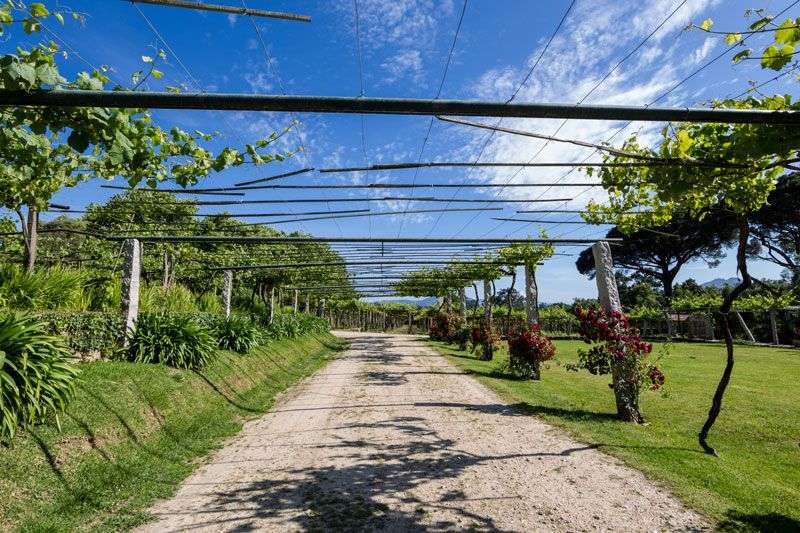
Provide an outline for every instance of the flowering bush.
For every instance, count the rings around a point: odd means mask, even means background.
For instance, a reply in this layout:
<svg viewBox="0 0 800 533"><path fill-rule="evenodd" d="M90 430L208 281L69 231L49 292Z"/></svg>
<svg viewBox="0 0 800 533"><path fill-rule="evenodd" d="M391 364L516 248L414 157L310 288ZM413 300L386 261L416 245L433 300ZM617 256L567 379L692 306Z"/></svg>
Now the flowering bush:
<svg viewBox="0 0 800 533"><path fill-rule="evenodd" d="M472 335L472 331L466 326L462 326L456 330L451 340L458 344L458 349L462 351L466 350L468 344L470 340Z"/></svg>
<svg viewBox="0 0 800 533"><path fill-rule="evenodd" d="M450 341L455 331L455 326L450 316L440 313L435 316L431 324L429 331L429 336L431 340L442 341Z"/></svg>
<svg viewBox="0 0 800 533"><path fill-rule="evenodd" d="M477 326L472 329L472 349L473 353L478 347L481 347L481 359L488 360L492 359L494 349L496 348L497 339L491 329L484 320Z"/></svg>
<svg viewBox="0 0 800 533"><path fill-rule="evenodd" d="M652 350L652 345L644 341L637 330L631 326L626 316L618 311L609 313L594 308L586 309L577 307L575 313L580 322L580 333L585 342L592 345L589 350L578 350L579 360L577 364L566 366L570 370L585 369L594 374L612 374L612 382L610 386L614 391L618 417L626 421L642 424L644 420L639 409L639 394L642 387L647 384L655 391L665 384L665 377L661 370L646 359Z"/></svg>
<svg viewBox="0 0 800 533"><path fill-rule="evenodd" d="M541 333L540 326L536 324L526 329L511 333L508 340L509 348L509 361L511 372L520 377L535 379L539 379L540 373L540 362L552 359L555 355L556 348L550 339Z"/></svg>
<svg viewBox="0 0 800 533"><path fill-rule="evenodd" d="M580 334L585 342L594 345L588 350L579 350L579 366L594 374L607 374L612 372L614 363L620 363L631 370L628 379L636 379L637 388L645 383L649 383L651 389L656 390L662 387L665 381L664 373L654 364L646 361L647 357L652 351L652 344L644 341L637 330L631 326L627 316L617 310L607 314L605 311L593 308L586 309L578 307L575 312L580 322Z"/></svg>

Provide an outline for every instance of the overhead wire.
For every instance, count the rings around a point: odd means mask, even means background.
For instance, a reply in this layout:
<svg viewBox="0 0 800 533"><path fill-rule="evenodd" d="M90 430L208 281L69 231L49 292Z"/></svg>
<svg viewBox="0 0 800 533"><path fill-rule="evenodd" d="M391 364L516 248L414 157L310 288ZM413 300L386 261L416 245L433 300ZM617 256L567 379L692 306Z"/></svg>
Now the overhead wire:
<svg viewBox="0 0 800 533"><path fill-rule="evenodd" d="M572 0L565 11L548 40L526 75L511 95L506 101L507 104L512 102L526 84L539 64L566 20L576 3L576 0ZM475 159L475 163L477 164L485 151L495 132L491 131L485 138L483 143ZM441 219L441 215L432 225L426 236L430 236L437 226ZM500 117L494 126L499 127L505 118ZM460 192L460 190L456 190L452 197L454 200Z"/></svg>
<svg viewBox="0 0 800 533"><path fill-rule="evenodd" d="M649 41L689 0L682 0L651 32L623 57L602 77L592 87L576 104L576 106L581 104L587 100L623 63L629 59ZM552 141L546 140L539 149L534 154L530 161L533 162L544 150ZM568 123L569 119L564 119L552 134L552 137L557 136L564 126ZM461 234L477 217L473 217L463 225L455 235ZM508 184L520 174L523 169L521 168L511 175L505 183ZM487 234L502 226L506 222L501 222L489 230ZM550 189L544 191L540 194L539 198L543 197ZM495 192L495 197L499 196L502 190Z"/></svg>
<svg viewBox="0 0 800 533"><path fill-rule="evenodd" d="M644 106L647 108L657 103L673 92L695 76L708 68L722 58L726 56L731 52L753 37L754 34L748 34L738 43L731 45L680 80L669 89L662 93L649 103ZM617 136L633 123L633 121L628 121L620 127L607 139L603 142L609 143ZM798 4L800 4L800 0L794 0L774 17L779 17ZM575 196L576 199L589 191L589 188ZM525 228L519 228L505 235L517 233ZM584 162L594 155L595 151L585 158ZM565 173L562 179L566 178L572 171L572 170ZM577 230L572 230L566 233L571 234Z"/></svg>
<svg viewBox="0 0 800 533"><path fill-rule="evenodd" d="M443 73L434 99L438 100L442 92L460 32L467 7L468 0L464 0L454 35L452 43L449 50L445 64ZM418 157L418 161L421 161L433 127L435 118L431 116L428 127L421 146ZM404 219L401 219L398 229L397 236L401 235L404 224ZM414 171L413 181L415 182L419 174L419 168ZM407 204L406 209L409 208Z"/></svg>
<svg viewBox="0 0 800 533"><path fill-rule="evenodd" d="M287 94L283 81L276 66L274 65L275 61L268 49L266 42L262 34L261 30L254 17L248 16L250 21L257 36L264 58L267 68L276 80L282 95ZM300 132L302 123L298 117L293 111L288 114L295 120L296 124L293 130L297 137L304 155L310 164L309 167L314 167L312 156L303 139L304 135ZM335 225L342 236L343 232L337 220L333 220ZM247 9L248 7L245 0L241 0L242 6ZM330 204L325 202L326 209L330 210Z"/></svg>

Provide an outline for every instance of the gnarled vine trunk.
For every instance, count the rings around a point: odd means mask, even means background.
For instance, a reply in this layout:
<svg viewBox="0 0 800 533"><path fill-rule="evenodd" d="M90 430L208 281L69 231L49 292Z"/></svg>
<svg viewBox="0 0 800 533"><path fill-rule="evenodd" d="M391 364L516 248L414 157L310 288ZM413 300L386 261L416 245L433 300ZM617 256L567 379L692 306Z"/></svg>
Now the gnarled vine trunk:
<svg viewBox="0 0 800 533"><path fill-rule="evenodd" d="M726 348L726 364L714 394L707 418L698 435L699 444L707 454L717 455L716 450L708 444L707 438L709 433L720 413L725 392L731 377L734 364L734 343L731 325L731 309L734 302L753 283L747 268L746 251L749 234L749 226L746 218L740 217L738 221L739 229L739 235L737 251L737 267L742 277L742 281L725 297L719 311L722 315L724 330L724 336Z"/></svg>
<svg viewBox="0 0 800 533"><path fill-rule="evenodd" d="M614 358L611 365L612 383L615 399L618 418L626 422L642 423L644 419L639 408L639 398L638 369L627 359ZM603 241L594 244L592 248L596 269L596 279L600 304L606 313L621 312L622 308L620 301L609 244Z"/></svg>

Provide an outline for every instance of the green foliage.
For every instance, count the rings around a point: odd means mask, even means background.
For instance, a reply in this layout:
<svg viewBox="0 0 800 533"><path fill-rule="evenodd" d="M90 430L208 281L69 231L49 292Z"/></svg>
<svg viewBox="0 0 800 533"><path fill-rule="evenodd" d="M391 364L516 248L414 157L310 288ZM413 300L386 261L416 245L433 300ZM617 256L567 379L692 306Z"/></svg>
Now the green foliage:
<svg viewBox="0 0 800 533"><path fill-rule="evenodd" d="M44 325L31 316L22 314L10 314L0 318L0 442L8 442L13 438L18 427L24 427L41 422L49 415L54 414L58 423L58 413L62 413L73 394L74 380L78 373L76 368L70 364L71 355L60 339L47 333Z"/></svg>
<svg viewBox="0 0 800 533"><path fill-rule="evenodd" d="M269 338L278 339L296 338L303 335L310 334L319 334L327 332L329 329L328 322L323 318L308 314L302 313L297 314L281 314L275 315L273 322L265 328L266 334Z"/></svg>
<svg viewBox="0 0 800 533"><path fill-rule="evenodd" d="M164 287L159 284L145 284L140 289L140 311L147 313L191 313L198 310L194 294L185 286L177 284L168 287Z"/></svg>
<svg viewBox="0 0 800 533"><path fill-rule="evenodd" d="M37 318L43 323L47 331L51 334L60 336L72 351L82 353L99 352L106 357L116 351L123 334L123 325L121 315L116 312L84 312L80 313L64 312L47 312L37 314Z"/></svg>
<svg viewBox="0 0 800 533"><path fill-rule="evenodd" d="M199 311L204 313L219 314L222 310L222 305L219 296L212 292L203 292L196 300L196 306Z"/></svg>
<svg viewBox="0 0 800 533"><path fill-rule="evenodd" d="M217 339L220 348L241 353L246 353L259 344L263 339L263 335L260 327L249 318L236 315L232 315L229 317L220 319L214 329L214 334Z"/></svg>
<svg viewBox="0 0 800 533"><path fill-rule="evenodd" d="M212 330L201 325L189 316L152 313L140 315L128 340L129 345L128 356L133 362L162 364L184 369L201 369L213 359L217 351L217 345Z"/></svg>
<svg viewBox="0 0 800 533"><path fill-rule="evenodd" d="M27 273L15 265L0 265L0 303L6 307L19 310L84 310L89 305L84 292L84 287L87 278L85 272L58 266Z"/></svg>

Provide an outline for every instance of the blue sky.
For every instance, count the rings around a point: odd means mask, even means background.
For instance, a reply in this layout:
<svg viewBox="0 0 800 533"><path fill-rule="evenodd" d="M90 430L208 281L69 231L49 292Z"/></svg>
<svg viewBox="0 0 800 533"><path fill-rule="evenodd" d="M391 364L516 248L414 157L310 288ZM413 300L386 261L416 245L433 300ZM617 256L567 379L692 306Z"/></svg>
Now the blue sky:
<svg viewBox="0 0 800 533"><path fill-rule="evenodd" d="M163 79L149 85L150 90L181 84L194 91L343 95L360 94L357 36L361 42L365 96L435 97L463 6L463 1L369 0L330 2L248 0L247 7L310 14L312 23L260 19L106 0L75 0L61 3L87 15L86 24L48 25L67 45L62 67L67 73L108 64L116 81L128 85L130 73L141 67L141 57L164 48L168 56ZM742 28L746 8L765 7L774 14L792 2L763 0L757 7L750 0L688 0L639 50L607 74L681 4L681 0L578 0L545 54L541 51L570 3L566 0L496 2L473 0L468 3L440 97L446 98L506 100L518 89L516 101L579 102L643 105L655 100L726 48L721 39L696 31L682 32L687 23L711 17L719 29ZM365 116L358 115L300 115L301 127L281 140L280 149L293 150L302 143L307 151L286 162L258 168L238 168L209 178L216 186L302 168L417 160L431 119L425 117ZM578 209L591 198L602 199L602 192L593 188L477 190L418 190L418 194L444 197L521 199L575 197L569 204L504 204L502 212L390 216L282 224L284 230L302 230L319 235L514 237L538 234L539 226L490 220L496 216L514 216L516 209L552 207ZM485 142L480 161L528 161L539 151L536 161L583 161L591 150L502 134L487 139L487 132L434 121L421 160L475 161ZM367 183L373 181L538 183L590 181L582 172L557 169L516 171L507 169L428 169L364 174L307 174L284 183ZM221 133L219 145L241 146L288 124L293 118L283 114L156 111L159 123ZM775 75L750 62L731 66L732 52L664 96L658 103L671 106L695 105L745 90L748 80L765 80ZM542 301L565 301L594 294L594 283L577 274L572 257L556 257L540 269ZM558 135L598 142L611 138L622 123L568 121ZM109 197L94 181L60 193L55 200L77 207ZM291 206L295 210L370 208L377 212L405 210L407 202L337 203ZM730 258L714 270L701 263L687 266L681 277L705 280L736 275ZM604 228L552 223L544 226L551 236L584 237L604 235ZM551 120L504 119L503 126L552 134L561 122ZM649 140L662 125L634 123L614 137L617 141L635 130ZM255 191L247 197L255 199L300 197L296 191ZM764 91L798 93L790 76L764 87ZM775 278L780 272L766 264L755 264L753 274ZM309 191L308 197L346 197L349 191ZM542 58L526 84L519 85L540 54ZM552 214L549 220L577 220L575 215ZM446 206L411 203L409 210ZM756 47L769 36L756 36L751 40ZM241 5L241 0L219 1L231 5ZM17 33L5 46L19 43ZM351 196L364 197L364 191L351 191ZM799 16L797 6L785 16ZM360 32L356 34L356 5ZM257 24L264 47L252 23ZM236 211L257 210L254 205Z"/></svg>

